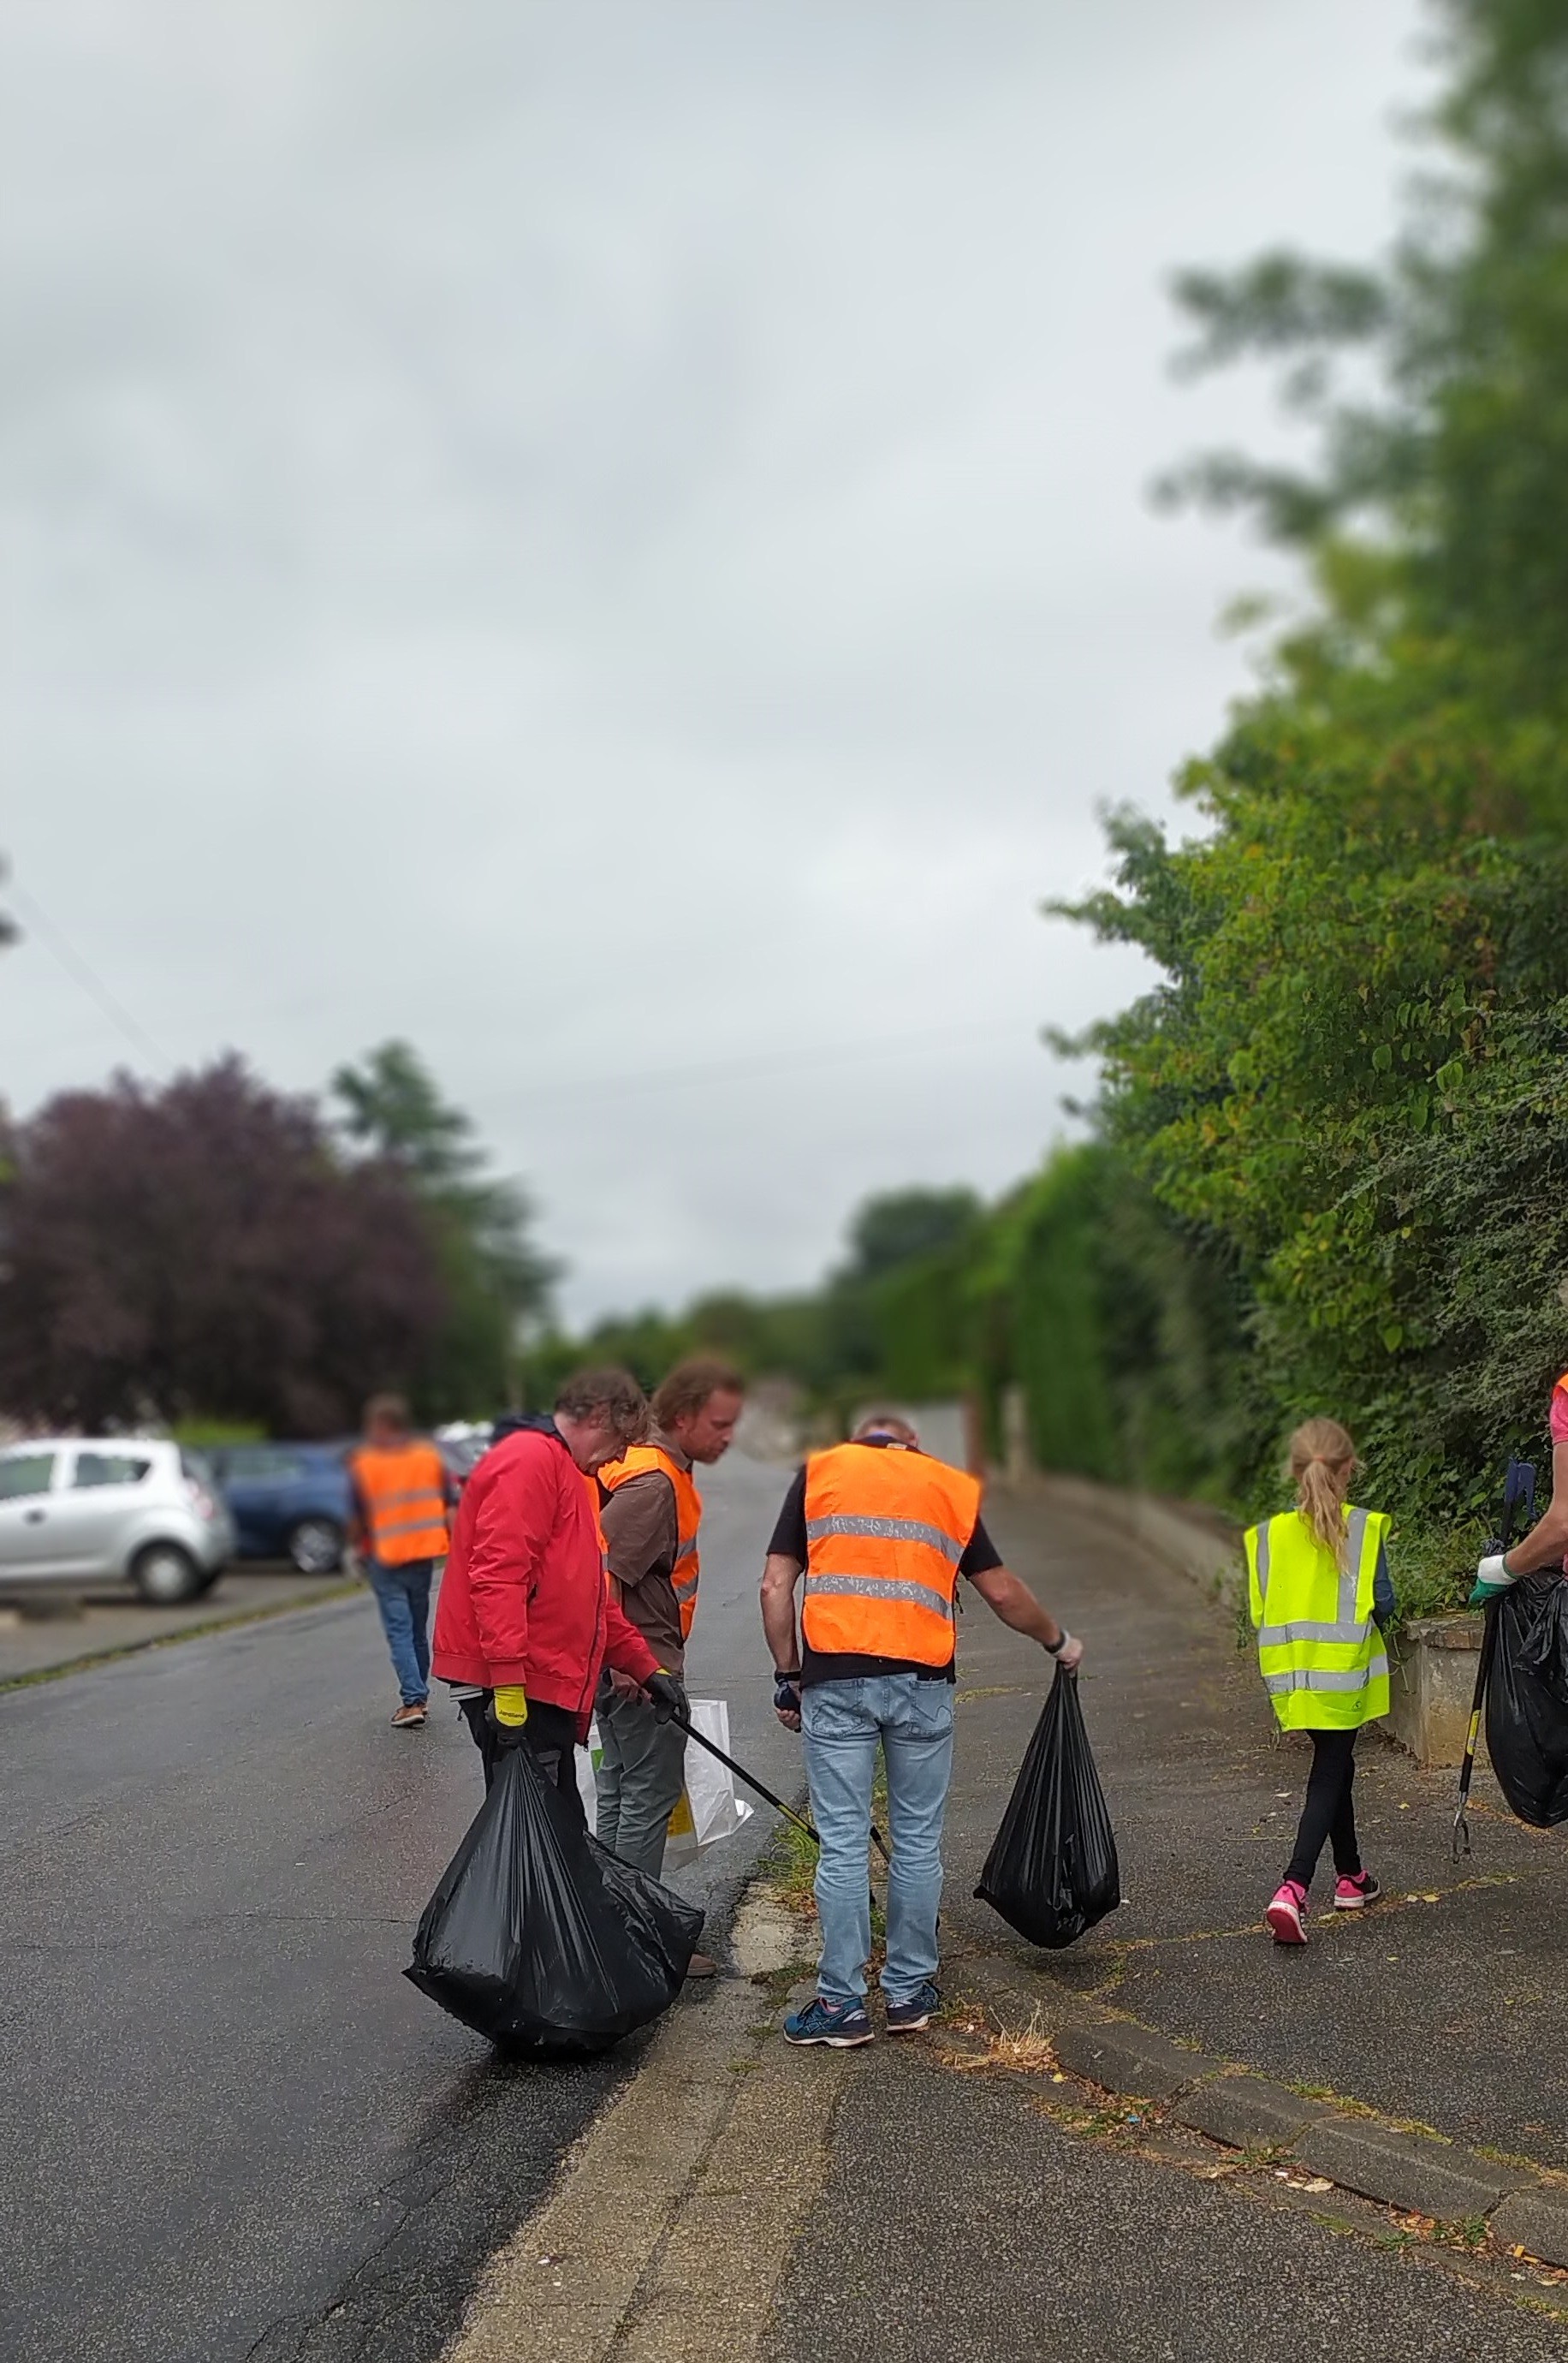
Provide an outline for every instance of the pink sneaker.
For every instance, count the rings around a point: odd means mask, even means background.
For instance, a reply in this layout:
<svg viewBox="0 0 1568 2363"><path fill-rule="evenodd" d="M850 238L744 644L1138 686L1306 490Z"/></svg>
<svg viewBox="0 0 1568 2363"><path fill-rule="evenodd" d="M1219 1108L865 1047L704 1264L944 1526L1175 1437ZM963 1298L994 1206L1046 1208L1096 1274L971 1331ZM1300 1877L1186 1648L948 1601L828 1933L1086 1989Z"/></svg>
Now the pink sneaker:
<svg viewBox="0 0 1568 2363"><path fill-rule="evenodd" d="M1286 1880L1281 1885L1265 1911L1265 1921L1277 1944L1303 1947L1308 1941L1304 1920L1307 1899L1306 1891L1297 1881Z"/></svg>
<svg viewBox="0 0 1568 2363"><path fill-rule="evenodd" d="M1333 1908L1337 1911L1358 1911L1378 1899L1382 1892L1379 1883L1372 1874L1364 1871L1355 1875L1342 1875L1337 1879L1333 1899Z"/></svg>

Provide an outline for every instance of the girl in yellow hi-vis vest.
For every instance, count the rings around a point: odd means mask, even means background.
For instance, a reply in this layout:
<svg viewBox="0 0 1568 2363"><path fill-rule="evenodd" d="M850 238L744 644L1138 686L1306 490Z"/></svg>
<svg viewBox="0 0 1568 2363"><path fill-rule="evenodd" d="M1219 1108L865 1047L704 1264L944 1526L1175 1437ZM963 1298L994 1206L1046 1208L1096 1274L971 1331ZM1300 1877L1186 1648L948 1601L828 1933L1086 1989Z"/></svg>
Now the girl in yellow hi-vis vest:
<svg viewBox="0 0 1568 2363"><path fill-rule="evenodd" d="M1245 1538L1252 1622L1257 1631L1261 1670L1280 1725L1310 1733L1315 1752L1294 1853L1264 1917L1277 1943L1305 1945L1307 1895L1325 1839L1331 1841L1336 1875L1334 1909L1359 1910L1379 1894L1378 1883L1361 1864L1353 1805L1353 1750L1357 1729L1388 1712L1388 1667L1382 1632L1397 1605L1386 1563L1387 1515L1350 1506L1346 1496L1357 1464L1353 1439L1338 1422L1314 1417L1298 1428L1289 1442L1289 1470L1297 1490L1297 1506L1248 1530Z"/></svg>

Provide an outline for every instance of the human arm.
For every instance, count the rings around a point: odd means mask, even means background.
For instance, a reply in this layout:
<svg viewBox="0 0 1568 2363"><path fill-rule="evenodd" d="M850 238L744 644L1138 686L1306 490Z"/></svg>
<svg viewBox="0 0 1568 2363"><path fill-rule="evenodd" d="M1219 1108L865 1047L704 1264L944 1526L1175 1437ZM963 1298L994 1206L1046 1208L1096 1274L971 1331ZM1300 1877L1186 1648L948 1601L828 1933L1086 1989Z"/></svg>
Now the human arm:
<svg viewBox="0 0 1568 2363"><path fill-rule="evenodd" d="M971 1573L968 1580L1001 1622L1034 1640L1069 1671L1075 1670L1082 1659L1084 1647L1037 1600L1030 1589L1004 1565L999 1565Z"/></svg>
<svg viewBox="0 0 1568 2363"><path fill-rule="evenodd" d="M559 1500L555 1471L544 1456L544 1450L519 1458L499 1472L477 1472L469 1486L474 1492L474 1523L469 1534L467 1558L468 1586L479 1647L491 1688L521 1687L526 1681L529 1593L541 1572L558 1525Z"/></svg>
<svg viewBox="0 0 1568 2363"><path fill-rule="evenodd" d="M803 1561L786 1553L770 1551L765 1560L760 1596L764 1629L778 1676L793 1681L793 1705L781 1703L790 1693L782 1687L776 1687L776 1710L784 1727L794 1730L801 1728L799 1681L801 1662L795 1608L795 1591L803 1571Z"/></svg>
<svg viewBox="0 0 1568 2363"><path fill-rule="evenodd" d="M1386 1632L1397 1616L1397 1599L1387 1564L1386 1541L1380 1541L1374 1577L1373 1618L1380 1632Z"/></svg>
<svg viewBox="0 0 1568 2363"><path fill-rule="evenodd" d="M1559 1437L1554 1433L1560 1425L1568 1425L1558 1410L1559 1396L1553 1398L1552 1493L1545 1513L1523 1538L1506 1552L1483 1560L1482 1568L1496 1567L1497 1572L1489 1578L1478 1572L1478 1583L1489 1581L1495 1590L1525 1575L1561 1565L1568 1550L1568 1436Z"/></svg>
<svg viewBox="0 0 1568 2363"><path fill-rule="evenodd" d="M651 1678L661 1672L657 1660L645 1637L626 1617L613 1582L606 1586L606 1634L605 1660L613 1670L629 1677L635 1685L646 1690Z"/></svg>

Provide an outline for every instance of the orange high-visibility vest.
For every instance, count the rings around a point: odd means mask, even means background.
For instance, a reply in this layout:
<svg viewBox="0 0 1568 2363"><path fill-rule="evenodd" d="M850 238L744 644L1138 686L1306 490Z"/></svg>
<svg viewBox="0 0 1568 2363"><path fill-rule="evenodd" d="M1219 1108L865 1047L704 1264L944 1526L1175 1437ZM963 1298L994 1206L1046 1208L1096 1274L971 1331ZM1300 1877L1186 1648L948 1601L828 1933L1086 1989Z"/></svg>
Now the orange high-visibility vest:
<svg viewBox="0 0 1568 2363"><path fill-rule="evenodd" d="M808 1552L802 1614L804 1639L813 1652L892 1657L934 1667L948 1665L955 1650L955 1600L959 1563L977 1522L982 1489L974 1477L912 1449L848 1443L810 1456L806 1465L805 1509Z"/></svg>
<svg viewBox="0 0 1568 2363"><path fill-rule="evenodd" d="M681 1469L669 1454L656 1445L630 1446L621 1459L602 1467L597 1473L600 1483L612 1492L634 1478L657 1470L668 1477L674 1491L678 1526L678 1548L671 1578L679 1613L682 1639L689 1637L694 1617L700 1571L698 1539L701 1511L701 1498L689 1471Z"/></svg>
<svg viewBox="0 0 1568 2363"><path fill-rule="evenodd" d="M416 1442L391 1450L362 1447L351 1455L349 1466L366 1510L370 1556L381 1564L393 1566L445 1556L448 1547L445 1493L445 1470L438 1452L429 1443Z"/></svg>

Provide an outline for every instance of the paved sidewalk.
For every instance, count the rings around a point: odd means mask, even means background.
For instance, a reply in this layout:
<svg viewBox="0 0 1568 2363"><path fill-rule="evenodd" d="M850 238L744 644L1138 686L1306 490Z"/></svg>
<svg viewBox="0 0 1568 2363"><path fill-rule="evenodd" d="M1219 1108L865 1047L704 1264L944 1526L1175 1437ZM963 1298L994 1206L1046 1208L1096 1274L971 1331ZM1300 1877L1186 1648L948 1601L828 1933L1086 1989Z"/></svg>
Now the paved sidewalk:
<svg viewBox="0 0 1568 2363"><path fill-rule="evenodd" d="M1549 2267L1568 2225L1567 2071L1552 1999L1568 1972L1568 1859L1495 1809L1475 1814L1476 1858L1457 1876L1447 1859L1453 1776L1423 1776L1388 1747L1368 1741L1359 1781L1367 1855L1394 1900L1363 1917L1317 1921L1304 1954L1274 1948L1260 1921L1289 1847L1305 1769L1300 1747L1279 1746L1250 1659L1236 1655L1227 1620L1183 1579L1026 1498L997 1498L987 1519L1011 1562L1089 1643L1082 1698L1117 1826L1128 1905L1066 1955L1034 1953L970 1894L1051 1678L1049 1665L973 1603L961 1629L958 1746L943 1923L949 2024L850 2054L790 2051L776 2024L810 1931L775 1947L772 1982L723 1985L671 2014L624 2101L596 2125L550 2203L502 2259L453 2357L475 2363L895 2363L933 2355L990 2363L1299 2359L1568 2358L1568 2276Z"/></svg>
<svg viewBox="0 0 1568 2363"><path fill-rule="evenodd" d="M331 1599L356 1588L356 1580L338 1571L313 1578L282 1563L232 1567L201 1597L174 1606L154 1607L143 1603L128 1586L99 1589L74 1599L21 1596L19 1589L0 1601L0 1687L74 1670L82 1665Z"/></svg>

